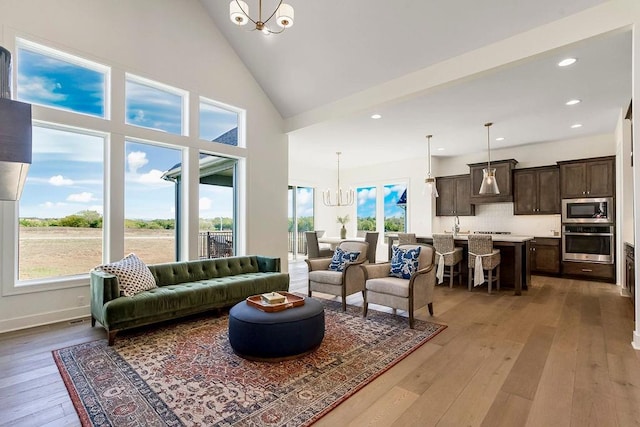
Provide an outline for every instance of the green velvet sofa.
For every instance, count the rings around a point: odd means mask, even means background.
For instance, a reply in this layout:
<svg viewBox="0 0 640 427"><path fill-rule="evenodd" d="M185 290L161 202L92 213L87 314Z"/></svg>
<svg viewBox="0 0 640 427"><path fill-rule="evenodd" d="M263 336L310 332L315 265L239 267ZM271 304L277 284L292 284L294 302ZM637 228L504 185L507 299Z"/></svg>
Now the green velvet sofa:
<svg viewBox="0 0 640 427"><path fill-rule="evenodd" d="M237 256L233 257L147 265L159 287L129 297L121 296L117 276L95 269L90 272L92 326L98 321L107 330L109 346L113 345L116 335L119 331L219 308L231 306L253 295L275 291L287 291L289 286L289 274L280 272L280 259L261 256Z"/></svg>

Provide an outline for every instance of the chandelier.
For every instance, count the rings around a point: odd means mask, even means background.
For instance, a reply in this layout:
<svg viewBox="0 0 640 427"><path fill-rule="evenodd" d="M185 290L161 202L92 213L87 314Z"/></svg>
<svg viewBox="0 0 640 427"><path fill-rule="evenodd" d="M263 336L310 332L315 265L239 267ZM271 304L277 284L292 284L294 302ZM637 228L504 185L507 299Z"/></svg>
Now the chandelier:
<svg viewBox="0 0 640 427"><path fill-rule="evenodd" d="M439 197L439 195L436 186L436 179L431 176L431 156L430 141L433 135L428 135L426 136L428 143L428 171L427 176L425 180L425 185L423 191L423 195L429 195L435 197Z"/></svg>
<svg viewBox="0 0 640 427"><path fill-rule="evenodd" d="M257 20L252 19L249 15L249 8L246 2L239 0L232 0L229 5L230 11L230 20L235 24L241 26L246 25L250 20L255 26L255 30L259 30L265 34L277 34L292 26L294 22L294 11L291 5L285 4L280 0L275 10L270 14L268 18L263 20L262 7L262 0L259 0L259 7ZM282 29L279 31L273 31L266 25L275 15L276 23Z"/></svg>
<svg viewBox="0 0 640 427"><path fill-rule="evenodd" d="M336 152L338 157L337 166L338 164L337 173L337 189L335 193L335 201L332 201L331 195L331 191L328 189L322 193L323 195L323 202L325 206L335 207L344 206L349 206L353 205L355 198L354 190L350 189L344 192L340 186L340 158L341 152Z"/></svg>
<svg viewBox="0 0 640 427"><path fill-rule="evenodd" d="M491 167L490 158L490 141L489 130L493 123L489 122L484 125L487 129L487 136L488 158L487 168L483 170L483 178L479 192L479 194L495 195L500 194L495 175L496 169Z"/></svg>

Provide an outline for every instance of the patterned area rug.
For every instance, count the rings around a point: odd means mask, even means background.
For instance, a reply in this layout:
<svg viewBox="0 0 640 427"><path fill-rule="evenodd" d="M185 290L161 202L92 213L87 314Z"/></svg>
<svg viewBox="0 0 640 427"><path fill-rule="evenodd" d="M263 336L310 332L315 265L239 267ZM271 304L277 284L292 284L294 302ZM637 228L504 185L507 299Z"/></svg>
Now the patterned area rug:
<svg viewBox="0 0 640 427"><path fill-rule="evenodd" d="M54 351L53 355L83 425L90 426L308 426L447 327L417 320L414 330L409 329L407 318L370 310L366 319L362 318L360 308L349 306L346 314L341 311L340 304L334 301L325 301L325 339L317 350L299 359L276 363L252 362L236 356L229 345L227 334L228 316L197 318L120 335L112 348L104 339Z"/></svg>

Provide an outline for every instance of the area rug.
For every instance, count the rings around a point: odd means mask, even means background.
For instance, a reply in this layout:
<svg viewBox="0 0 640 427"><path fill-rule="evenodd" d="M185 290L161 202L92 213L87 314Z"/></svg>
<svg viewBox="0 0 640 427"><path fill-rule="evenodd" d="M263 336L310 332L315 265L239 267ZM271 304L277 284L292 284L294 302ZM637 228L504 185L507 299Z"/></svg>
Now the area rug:
<svg viewBox="0 0 640 427"><path fill-rule="evenodd" d="M362 317L361 308L349 306L344 314L338 302L325 300L325 339L317 350L298 359L276 363L254 362L243 359L233 353L227 337L228 316L196 318L119 335L113 348L104 339L53 351L53 355L83 426L308 426L446 328L442 325L416 320L414 329L409 329L407 318L370 310L366 319Z"/></svg>

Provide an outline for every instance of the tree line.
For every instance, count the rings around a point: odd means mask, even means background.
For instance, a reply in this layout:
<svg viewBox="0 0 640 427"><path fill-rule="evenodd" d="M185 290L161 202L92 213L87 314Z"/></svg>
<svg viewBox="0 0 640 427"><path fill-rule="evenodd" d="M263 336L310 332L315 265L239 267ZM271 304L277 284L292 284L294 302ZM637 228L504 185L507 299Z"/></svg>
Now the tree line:
<svg viewBox="0 0 640 427"><path fill-rule="evenodd" d="M91 210L85 210L77 213L60 218L22 218L18 221L21 227L64 227L87 228L103 228L103 217L99 212ZM125 219L125 228L132 229L154 229L158 230L162 229L166 230L175 229L175 219L154 219L150 220L138 219ZM226 217L218 217L214 218L200 219L199 224L201 230L233 230L233 219Z"/></svg>

